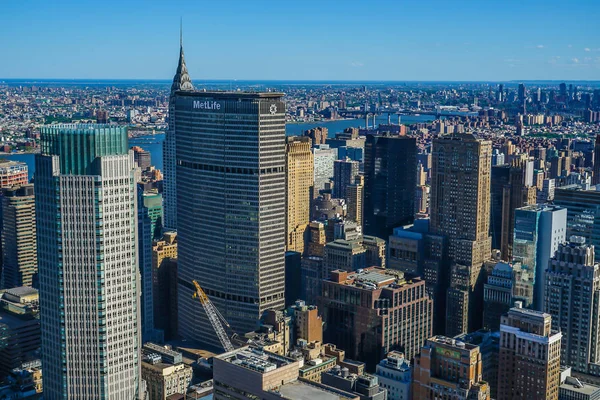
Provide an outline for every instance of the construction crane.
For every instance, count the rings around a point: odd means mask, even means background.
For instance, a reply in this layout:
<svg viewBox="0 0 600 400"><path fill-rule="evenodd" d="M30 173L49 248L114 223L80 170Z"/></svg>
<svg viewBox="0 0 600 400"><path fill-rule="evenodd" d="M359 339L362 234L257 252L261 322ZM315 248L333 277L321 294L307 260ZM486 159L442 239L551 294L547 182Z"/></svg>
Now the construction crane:
<svg viewBox="0 0 600 400"><path fill-rule="evenodd" d="M226 352L233 351L234 347L223 326L224 323L230 330L231 328L229 324L210 300L197 281L193 280L196 291L193 295L194 298L198 298L203 307L212 326L223 347Z"/></svg>

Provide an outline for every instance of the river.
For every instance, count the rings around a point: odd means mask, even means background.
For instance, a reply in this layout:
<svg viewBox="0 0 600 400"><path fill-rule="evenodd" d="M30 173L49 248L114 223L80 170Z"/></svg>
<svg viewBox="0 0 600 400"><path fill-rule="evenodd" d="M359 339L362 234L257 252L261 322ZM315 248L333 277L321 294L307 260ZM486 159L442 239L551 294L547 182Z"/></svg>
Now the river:
<svg viewBox="0 0 600 400"><path fill-rule="evenodd" d="M286 126L286 135L291 136L298 135L307 130L316 127L327 127L329 131L329 136L334 137L336 133L340 132L349 127L364 127L364 120L360 119L346 120L326 121L307 123L288 123ZM155 134L157 135L142 136L129 139L130 146L139 146L151 153L151 161L155 167L162 170L163 166L162 142L164 141L164 134ZM30 180L35 171L34 158L34 153L17 153L15 154L0 155L1 158L28 163ZM420 116L402 116L401 122L404 124L432 121L435 117L426 115ZM376 120L377 124L383 124L387 123L387 114L378 115ZM393 115L391 117L392 123L397 123L397 116Z"/></svg>

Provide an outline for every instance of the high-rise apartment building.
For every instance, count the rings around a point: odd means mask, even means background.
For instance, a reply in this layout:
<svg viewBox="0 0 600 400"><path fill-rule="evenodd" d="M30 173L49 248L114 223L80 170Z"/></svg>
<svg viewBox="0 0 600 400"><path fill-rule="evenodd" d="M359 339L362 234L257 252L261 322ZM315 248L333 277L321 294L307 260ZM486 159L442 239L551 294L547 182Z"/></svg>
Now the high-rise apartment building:
<svg viewBox="0 0 600 400"><path fill-rule="evenodd" d="M594 190L583 190L577 185L570 185L556 188L555 195L554 204L567 209L567 228L566 237L579 236L586 238L586 243L594 246L595 250L595 258L600 260L600 191Z"/></svg>
<svg viewBox="0 0 600 400"><path fill-rule="evenodd" d="M348 357L365 361L367 368L374 369L377 363L392 349L401 349L407 358L411 359L417 354L427 338L431 336L433 303L425 289L425 282L417 277L407 281L402 272L371 268L367 268L361 271L352 273L339 270L332 272L329 279L324 280L319 305L326 326L325 341L334 343L345 350Z"/></svg>
<svg viewBox="0 0 600 400"><path fill-rule="evenodd" d="M600 369L600 265L595 262L594 246L585 244L582 237L572 237L571 242L560 244L546 271L545 300L545 311L552 316L553 329L562 332L561 364L572 367L573 371L597 375Z"/></svg>
<svg viewBox="0 0 600 400"><path fill-rule="evenodd" d="M255 330L259 318L266 309L280 309L284 308L285 240L285 105L281 93L195 92L181 91L176 94L175 107L177 170L179 331L182 337L221 347L198 299L191 298L194 291L191 281L196 279L236 333L243 333Z"/></svg>
<svg viewBox="0 0 600 400"><path fill-rule="evenodd" d="M524 207L515 210L514 238L513 249L513 259L521 264L524 268L530 272L534 282L534 296L533 307L541 312L544 306L544 288L546 280L546 271L550 258L553 257L559 245L565 241L567 226L567 209L558 206L548 205L533 205Z"/></svg>
<svg viewBox="0 0 600 400"><path fill-rule="evenodd" d="M442 336L436 336L427 340L415 359L413 375L412 398L427 400L445 399L466 400L470 399L485 400L490 400L490 389L488 383L482 380L483 365L480 350L478 346Z"/></svg>
<svg viewBox="0 0 600 400"><path fill-rule="evenodd" d="M70 124L41 127L41 154L36 155L35 189L42 343L42 357L44 372L44 399L79 399L86 398L132 400L144 395L140 391L140 291L137 244L135 167L132 152L128 150L127 128L107 125L83 125Z"/></svg>
<svg viewBox="0 0 600 400"><path fill-rule="evenodd" d="M354 182L346 187L346 193L345 197L347 202L347 213L346 218L355 222L362 228L364 219L363 217L364 213L363 209L364 197L364 176L358 175L354 178Z"/></svg>
<svg viewBox="0 0 600 400"><path fill-rule="evenodd" d="M334 179L333 194L334 198L345 198L347 191L347 186L352 184L355 182L355 178L359 172L359 162L348 159L344 160L336 160L334 163L334 172L333 181Z"/></svg>
<svg viewBox="0 0 600 400"><path fill-rule="evenodd" d="M317 197L320 191L326 189L327 185L333 177L334 173L334 163L337 158L337 148L330 148L330 145L323 144L312 148L314 160L314 196Z"/></svg>
<svg viewBox="0 0 600 400"><path fill-rule="evenodd" d="M290 251L294 251L304 254L307 240L308 230L308 226L310 222L310 206L312 198L314 186L314 163L310 140L308 137L288 137L286 140L286 250Z"/></svg>
<svg viewBox="0 0 600 400"><path fill-rule="evenodd" d="M364 229L366 234L384 238L392 234L394 228L412 223L414 219L417 163L416 157L417 151L415 138L405 136L377 135L368 135L365 145L365 157L364 168L365 174L364 221Z"/></svg>
<svg viewBox="0 0 600 400"><path fill-rule="evenodd" d="M454 134L439 137L433 140L432 157L431 232L447 236L449 243L449 256L453 264L449 290L447 298L447 314L446 335L453 336L464 332L465 327L470 331L477 330L481 324L483 291L483 281L481 271L483 263L491 257L491 240L489 232L490 220L490 186L492 141L479 139L473 134ZM457 314L456 310L463 310L464 313Z"/></svg>
<svg viewBox="0 0 600 400"><path fill-rule="evenodd" d="M28 168L26 163L14 161L2 160L0 163L0 188L9 188L15 186L19 186L28 184Z"/></svg>
<svg viewBox="0 0 600 400"><path fill-rule="evenodd" d="M24 286L33 286L33 282L38 270L37 255L36 220L34 190L33 184L24 186L2 189L1 205L2 225L1 231L2 249L2 288L6 289Z"/></svg>
<svg viewBox="0 0 600 400"><path fill-rule="evenodd" d="M176 134L175 115L176 91L192 91L194 88L185 63L182 39L180 37L180 51L177 69L172 82L169 100L169 105L168 126L163 144L163 157L164 181L163 185L164 207L164 226L170 230L177 230L177 198L176 189L177 185L176 174L177 165L176 148Z"/></svg>
<svg viewBox="0 0 600 400"><path fill-rule="evenodd" d="M535 399L557 400L560 381L560 354L562 333L552 330L551 315L537 311L521 308L519 303L501 319L498 385L498 400Z"/></svg>

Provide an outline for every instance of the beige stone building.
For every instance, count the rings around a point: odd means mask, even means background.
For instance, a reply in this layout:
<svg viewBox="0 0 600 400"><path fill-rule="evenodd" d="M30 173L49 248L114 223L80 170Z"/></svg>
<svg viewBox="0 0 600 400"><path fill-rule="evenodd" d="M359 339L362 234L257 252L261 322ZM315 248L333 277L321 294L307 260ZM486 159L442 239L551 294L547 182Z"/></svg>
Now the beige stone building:
<svg viewBox="0 0 600 400"><path fill-rule="evenodd" d="M521 308L519 304L502 317L500 329L499 371L498 378L498 400L540 399L557 400L560 382L560 362L562 333L552 330L552 318L550 314Z"/></svg>
<svg viewBox="0 0 600 400"><path fill-rule="evenodd" d="M452 399L457 400L490 400L490 389L488 383L482 380L482 357L478 346L466 343L450 338L442 336L436 336L427 340L420 353L415 359L413 377L412 398L422 400Z"/></svg>
<svg viewBox="0 0 600 400"><path fill-rule="evenodd" d="M286 250L299 252L305 254L305 242L307 239L307 232L310 219L310 207L314 182L314 169L313 154L311 151L311 140L307 137L288 137L286 141Z"/></svg>

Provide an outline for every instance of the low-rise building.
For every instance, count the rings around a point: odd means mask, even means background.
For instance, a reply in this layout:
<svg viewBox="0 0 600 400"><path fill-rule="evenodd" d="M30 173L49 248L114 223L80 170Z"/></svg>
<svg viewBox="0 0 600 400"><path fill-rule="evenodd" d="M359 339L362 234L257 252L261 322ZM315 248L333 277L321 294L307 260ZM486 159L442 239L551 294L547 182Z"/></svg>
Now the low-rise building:
<svg viewBox="0 0 600 400"><path fill-rule="evenodd" d="M387 390L379 386L379 382L377 377L372 375L366 374L360 375L350 374L348 368L337 366L330 370L322 373L321 382L325 385L358 395L361 400L386 400L387 394Z"/></svg>
<svg viewBox="0 0 600 400"><path fill-rule="evenodd" d="M146 383L149 400L165 400L170 396L176 394L185 394L190 386L193 376L192 367L184 364L182 354L165 347L150 343L146 343L143 348L143 359L141 364L142 370L142 378Z"/></svg>
<svg viewBox="0 0 600 400"><path fill-rule="evenodd" d="M387 400L411 400L412 373L410 363L401 352L392 351L377 365L375 375L379 378L379 386L387 390Z"/></svg>

